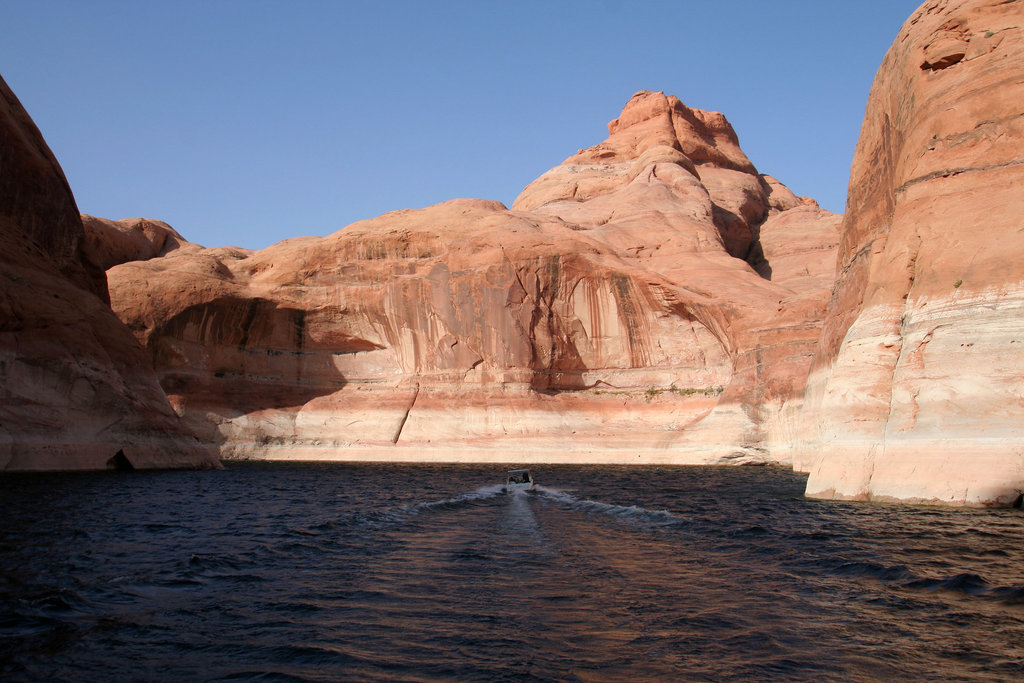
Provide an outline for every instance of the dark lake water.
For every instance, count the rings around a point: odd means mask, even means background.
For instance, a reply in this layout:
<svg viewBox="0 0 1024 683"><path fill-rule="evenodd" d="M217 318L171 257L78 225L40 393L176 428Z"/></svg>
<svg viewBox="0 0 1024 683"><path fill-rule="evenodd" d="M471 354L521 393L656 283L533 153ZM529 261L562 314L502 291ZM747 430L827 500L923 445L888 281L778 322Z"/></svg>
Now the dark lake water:
<svg viewBox="0 0 1024 683"><path fill-rule="evenodd" d="M628 680L1021 680L1024 672L1024 518L1019 510L973 510L811 501L801 497L805 477L778 468L534 467L540 491L508 495L499 492L504 469L493 466L234 463L222 471L19 475L0 477L0 679L105 681L116 680L617 681Z"/></svg>

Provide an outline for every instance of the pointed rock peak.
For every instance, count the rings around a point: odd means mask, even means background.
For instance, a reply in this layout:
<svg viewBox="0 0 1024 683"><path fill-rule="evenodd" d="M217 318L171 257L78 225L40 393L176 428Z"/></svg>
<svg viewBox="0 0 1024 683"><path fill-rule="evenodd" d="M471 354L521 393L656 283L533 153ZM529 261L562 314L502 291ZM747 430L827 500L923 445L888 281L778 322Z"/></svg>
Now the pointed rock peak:
<svg viewBox="0 0 1024 683"><path fill-rule="evenodd" d="M606 160L614 156L624 160L636 159L652 147L665 145L680 151L695 163L711 163L729 169L750 173L755 173L753 165L740 148L737 134L723 114L689 107L675 96L659 91L642 90L634 94L626 104L619 117L608 123L609 140L580 153Z"/></svg>
<svg viewBox="0 0 1024 683"><path fill-rule="evenodd" d="M641 177L648 177L658 165L676 165L702 183L729 186L739 185L758 187L761 182L753 165L741 149L733 128L721 113L690 108L676 97L660 91L644 91L634 94L626 104L619 117L609 123L609 137L599 144L581 150L541 176L523 190L512 206L517 210L529 210L553 202L567 200L580 201L607 194Z"/></svg>
<svg viewBox="0 0 1024 683"><path fill-rule="evenodd" d="M672 123L673 133L677 130L676 119L687 122L699 133L722 135L734 144L738 144L738 139L731 125L722 113L714 111L707 111L688 107L677 97L673 95L666 96L664 92L642 90L634 94L624 107L619 117L608 123L609 136L635 125L656 120Z"/></svg>
<svg viewBox="0 0 1024 683"><path fill-rule="evenodd" d="M609 135L613 135L618 131L646 121L661 119L669 121L671 107L670 98L661 91L652 91L642 90L635 93L625 105L619 117L608 123ZM681 104L677 97L672 96L671 100Z"/></svg>

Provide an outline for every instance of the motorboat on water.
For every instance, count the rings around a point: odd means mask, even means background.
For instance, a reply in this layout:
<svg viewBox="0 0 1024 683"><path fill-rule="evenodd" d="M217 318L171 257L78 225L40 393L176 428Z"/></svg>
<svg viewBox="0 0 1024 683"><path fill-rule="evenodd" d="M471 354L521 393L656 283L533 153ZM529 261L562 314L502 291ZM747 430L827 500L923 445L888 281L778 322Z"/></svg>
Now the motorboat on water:
<svg viewBox="0 0 1024 683"><path fill-rule="evenodd" d="M512 493L518 491L532 491L535 487L533 477L528 469L516 469L507 471L505 493Z"/></svg>

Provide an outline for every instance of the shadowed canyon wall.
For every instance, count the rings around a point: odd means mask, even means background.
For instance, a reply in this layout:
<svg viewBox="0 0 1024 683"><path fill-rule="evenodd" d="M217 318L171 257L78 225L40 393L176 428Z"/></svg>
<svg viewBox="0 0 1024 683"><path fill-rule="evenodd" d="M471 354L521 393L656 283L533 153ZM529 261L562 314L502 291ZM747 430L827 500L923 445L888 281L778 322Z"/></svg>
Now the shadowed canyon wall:
<svg viewBox="0 0 1024 683"><path fill-rule="evenodd" d="M173 412L141 347L107 305L107 286L102 263L91 259L76 204L60 167L27 113L4 81L0 80L0 337L0 470L102 469L108 467L211 467L217 464L215 451L198 443Z"/></svg>
<svg viewBox="0 0 1024 683"><path fill-rule="evenodd" d="M825 498L892 500L961 504L1011 503L1024 487L1024 272L1020 262L1024 230L1024 3L987 0L928 1L906 22L881 65L872 88L853 164L840 246L838 279L811 375L795 461L797 467L810 472L807 494Z"/></svg>

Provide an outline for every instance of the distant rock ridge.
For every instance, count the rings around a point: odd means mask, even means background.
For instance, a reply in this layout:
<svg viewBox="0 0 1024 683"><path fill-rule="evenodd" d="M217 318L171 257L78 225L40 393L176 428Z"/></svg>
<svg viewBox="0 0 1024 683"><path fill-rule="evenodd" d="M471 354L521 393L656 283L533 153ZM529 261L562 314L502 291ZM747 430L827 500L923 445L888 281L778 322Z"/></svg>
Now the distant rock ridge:
<svg viewBox="0 0 1024 683"><path fill-rule="evenodd" d="M181 245L158 257L127 261L108 270L114 308L148 350L171 403L204 441L217 444L224 457L615 462L764 462L773 458L764 446L773 413L762 407L800 398L833 274L819 264L834 262L839 217L797 198L775 179L757 174L723 115L688 108L673 97L643 91L630 99L606 141L576 155L529 185L510 210L496 202L462 199L360 222L324 238L295 238L257 252Z"/></svg>
<svg viewBox="0 0 1024 683"><path fill-rule="evenodd" d="M145 260L165 255L173 250L186 246L198 247L188 242L172 228L164 222L138 218L115 221L82 214L81 218L85 235L83 250L85 257L88 261L101 267L104 271L116 265L130 261Z"/></svg>
<svg viewBox="0 0 1024 683"><path fill-rule="evenodd" d="M92 259L76 204L59 165L27 113L5 82L0 78L0 280L0 294L0 470L48 470L173 467L216 467L216 451L197 442L172 410L141 347L109 308L104 263Z"/></svg>

